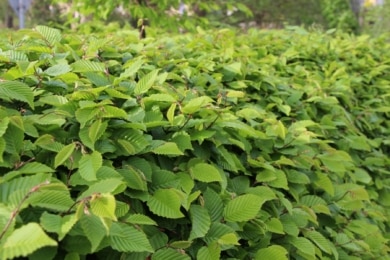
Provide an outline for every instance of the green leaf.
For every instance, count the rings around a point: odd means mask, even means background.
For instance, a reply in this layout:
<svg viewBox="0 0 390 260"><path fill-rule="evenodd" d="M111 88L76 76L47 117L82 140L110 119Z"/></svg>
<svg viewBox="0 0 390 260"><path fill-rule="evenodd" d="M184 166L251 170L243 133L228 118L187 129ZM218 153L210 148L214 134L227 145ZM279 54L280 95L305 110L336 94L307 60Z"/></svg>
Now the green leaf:
<svg viewBox="0 0 390 260"><path fill-rule="evenodd" d="M193 114L198 111L203 107L213 102L213 101L210 97L206 96L201 96L203 97L197 97L190 100L189 101L182 109L182 112L186 114Z"/></svg>
<svg viewBox="0 0 390 260"><path fill-rule="evenodd" d="M172 142L164 142L163 144L157 147L152 150L153 153L161 155L165 155L176 156L183 155L183 153L178 147L176 143Z"/></svg>
<svg viewBox="0 0 390 260"><path fill-rule="evenodd" d="M55 211L64 212L68 210L74 203L74 202L71 198L69 192L66 190L48 190L42 189L37 192L33 193L28 200L29 203L33 206L49 209Z"/></svg>
<svg viewBox="0 0 390 260"><path fill-rule="evenodd" d="M31 163L27 163L21 167L18 171L23 174L27 174L42 173L48 173L56 171L44 164L37 162L29 162Z"/></svg>
<svg viewBox="0 0 390 260"><path fill-rule="evenodd" d="M157 251L153 254L151 259L154 260L191 260L191 257L190 257L186 254L174 249L170 248L164 248Z"/></svg>
<svg viewBox="0 0 390 260"><path fill-rule="evenodd" d="M198 180L202 182L221 182L222 180L221 174L218 169L214 166L209 164L203 163L199 163L192 166L189 170L189 171L193 179Z"/></svg>
<svg viewBox="0 0 390 260"><path fill-rule="evenodd" d="M274 259L281 260L288 260L288 252L284 247L277 245L272 245L266 248L263 248L257 251L255 257L256 260Z"/></svg>
<svg viewBox="0 0 390 260"><path fill-rule="evenodd" d="M108 235L104 226L101 222L100 218L96 216L92 215L85 215L83 216L82 216L79 222L85 234L85 235L91 244L91 252L95 252L105 236Z"/></svg>
<svg viewBox="0 0 390 260"><path fill-rule="evenodd" d="M333 196L335 192L335 189L332 182L327 174L320 172L316 172L316 178L317 178L314 183L321 189L322 189L330 195Z"/></svg>
<svg viewBox="0 0 390 260"><path fill-rule="evenodd" d="M4 135L3 134L6 132L9 122L10 122L9 117L3 117L5 118L0 118L0 137Z"/></svg>
<svg viewBox="0 0 390 260"><path fill-rule="evenodd" d="M62 38L60 30L52 28L45 26L36 26L35 28L43 37L48 44L52 46L61 41L61 37Z"/></svg>
<svg viewBox="0 0 390 260"><path fill-rule="evenodd" d="M70 143L72 144L67 145L60 150L55 157L54 162L54 167L56 168L61 165L70 158L76 147L76 144L74 143Z"/></svg>
<svg viewBox="0 0 390 260"><path fill-rule="evenodd" d="M207 188L207 189L203 194L204 205L208 210L210 217L213 222L217 222L221 220L223 216L223 209L224 207L223 202L219 194L214 191L213 189L209 188Z"/></svg>
<svg viewBox="0 0 390 260"><path fill-rule="evenodd" d="M153 94L149 96L144 98L145 103L146 102L148 101L157 102L166 102L171 103L176 102L176 100L172 95L166 94Z"/></svg>
<svg viewBox="0 0 390 260"><path fill-rule="evenodd" d="M281 234L285 234L283 230L283 226L280 220L276 218L272 218L266 222L267 230L273 233Z"/></svg>
<svg viewBox="0 0 390 260"><path fill-rule="evenodd" d="M176 143L179 149L184 152L185 150L190 149L188 150L193 150L192 144L191 142L191 138L189 134L185 132L178 132L172 137L172 141Z"/></svg>
<svg viewBox="0 0 390 260"><path fill-rule="evenodd" d="M159 71L159 69L157 69L150 72L144 76L138 81L134 91L135 94L138 95L145 93L152 87L155 82L156 79Z"/></svg>
<svg viewBox="0 0 390 260"><path fill-rule="evenodd" d="M277 188L282 188L286 190L288 190L289 189L287 180L286 176L284 172L280 170L277 170L274 172L276 179L269 182L268 183L269 186Z"/></svg>
<svg viewBox="0 0 390 260"><path fill-rule="evenodd" d="M128 115L127 114L124 110L113 106L109 106L107 105L102 108L103 113L100 115L104 118L120 118L127 119Z"/></svg>
<svg viewBox="0 0 390 260"><path fill-rule="evenodd" d="M154 220L147 216L142 214L133 214L124 219L124 221L132 224L145 225L157 225L157 224Z"/></svg>
<svg viewBox="0 0 390 260"><path fill-rule="evenodd" d="M172 103L167 112L166 116L171 125L173 125L174 121L175 112L177 105L177 103Z"/></svg>
<svg viewBox="0 0 390 260"><path fill-rule="evenodd" d="M234 233L228 233L223 235L217 240L218 244L223 245L240 245L237 235Z"/></svg>
<svg viewBox="0 0 390 260"><path fill-rule="evenodd" d="M124 181L119 178L104 178L93 184L88 187L88 189L78 196L78 199L82 199L95 193L110 193L114 195L124 190L125 188Z"/></svg>
<svg viewBox="0 0 390 260"><path fill-rule="evenodd" d="M224 217L226 221L233 222L240 222L247 221L256 217L262 205L265 201L264 199L258 196L251 194L246 194L237 197L230 201L229 201L224 210Z"/></svg>
<svg viewBox="0 0 390 260"><path fill-rule="evenodd" d="M325 166L326 167L331 171L338 173L344 173L347 169L347 167L352 160L348 153L344 151L332 151L327 153L323 154L317 156Z"/></svg>
<svg viewBox="0 0 390 260"><path fill-rule="evenodd" d="M71 67L73 72L105 72L105 67L104 63L102 63L86 60L79 60L71 64Z"/></svg>
<svg viewBox="0 0 390 260"><path fill-rule="evenodd" d="M191 246L193 242L191 241L175 241L169 244L169 246L173 248L181 249L185 249L191 247Z"/></svg>
<svg viewBox="0 0 390 260"><path fill-rule="evenodd" d="M37 223L32 222L22 226L14 231L9 237L7 237L2 245L0 245L1 259L11 259L22 256L26 257L38 249L48 246L57 246L57 242L48 236Z"/></svg>
<svg viewBox="0 0 390 260"><path fill-rule="evenodd" d="M304 232L304 236L309 239L320 248L320 249L328 254L332 254L332 251L330 245L330 241L327 239L320 233L314 230L310 230L306 232Z"/></svg>
<svg viewBox="0 0 390 260"><path fill-rule="evenodd" d="M232 63L228 65L224 66L224 69L236 74L241 75L241 69L242 63L240 62L234 62L236 63Z"/></svg>
<svg viewBox="0 0 390 260"><path fill-rule="evenodd" d="M71 67L67 64L58 64L51 67L50 67L44 71L44 73L50 76L57 76L65 74L71 71Z"/></svg>
<svg viewBox="0 0 390 260"><path fill-rule="evenodd" d="M150 210L155 214L163 217L175 219L184 217L183 213L180 210L181 204L181 200L177 192L174 191L174 189L158 189L150 198L147 203Z"/></svg>
<svg viewBox="0 0 390 260"><path fill-rule="evenodd" d="M64 145L60 143L55 141L55 137L51 135L47 134L43 134L36 140L34 144L44 149L58 153L64 148ZM61 155L58 160L63 159Z"/></svg>
<svg viewBox="0 0 390 260"><path fill-rule="evenodd" d="M126 64L124 65L125 71L120 74L120 78L122 79L125 78L129 78L133 76L141 67L144 63L145 62L141 59L139 59L132 62L131 65Z"/></svg>
<svg viewBox="0 0 390 260"><path fill-rule="evenodd" d="M145 176L141 171L127 164L125 168L118 171L120 172L124 178L127 184L127 186L133 189L137 190L146 191L148 190L146 177Z"/></svg>
<svg viewBox="0 0 390 260"><path fill-rule="evenodd" d="M101 193L97 194L93 194L91 199L90 202L90 208L93 214L99 217L111 219L115 221L116 221L116 217L115 212L116 204L115 197L112 195L108 193Z"/></svg>
<svg viewBox="0 0 390 260"><path fill-rule="evenodd" d="M195 238L204 237L208 231L210 227L211 223L211 220L209 215L207 209L199 205L191 205L189 212L191 217L192 227L189 238L189 240L194 240Z"/></svg>
<svg viewBox="0 0 390 260"><path fill-rule="evenodd" d="M68 215L61 217L61 216L57 214L53 214L46 212L44 212L40 218L40 222L43 228L49 232L54 232L58 234L58 240L61 241L72 228L76 223L78 219L77 218L75 214Z"/></svg>
<svg viewBox="0 0 390 260"><path fill-rule="evenodd" d="M93 181L97 179L96 174L99 169L102 165L102 156L99 152L95 151L94 150L91 154L87 154L82 156L79 162L79 168L80 176L84 179L88 181Z"/></svg>
<svg viewBox="0 0 390 260"><path fill-rule="evenodd" d="M198 251L196 259L209 260L219 260L221 256L221 250L220 246L216 243L214 242L212 243L206 247L206 246L201 247Z"/></svg>
<svg viewBox="0 0 390 260"><path fill-rule="evenodd" d="M152 252L154 251L150 243L145 234L131 226L121 223L114 222L111 227L109 236L110 238L112 248L121 252Z"/></svg>
<svg viewBox="0 0 390 260"><path fill-rule="evenodd" d="M52 113L46 113L48 114L40 115L36 115L26 116L25 118L30 121L37 125L55 125L62 126L66 121L64 118L64 116Z"/></svg>
<svg viewBox="0 0 390 260"><path fill-rule="evenodd" d="M0 99L7 100L5 101L16 100L21 101L27 103L33 110L34 108L34 95L32 89L27 85L21 82L17 81L0 81Z"/></svg>
<svg viewBox="0 0 390 260"><path fill-rule="evenodd" d="M314 260L315 254L315 246L307 239L303 237L290 237L290 241L293 246L299 251L297 252L302 252L303 254L312 257Z"/></svg>
<svg viewBox="0 0 390 260"><path fill-rule="evenodd" d="M108 124L106 121L102 123L102 121L101 120L97 120L91 125L88 132L88 136L93 144L103 135L107 128Z"/></svg>
<svg viewBox="0 0 390 260"><path fill-rule="evenodd" d="M0 137L0 163L4 162L3 154L6 148L6 143L4 139L5 138Z"/></svg>

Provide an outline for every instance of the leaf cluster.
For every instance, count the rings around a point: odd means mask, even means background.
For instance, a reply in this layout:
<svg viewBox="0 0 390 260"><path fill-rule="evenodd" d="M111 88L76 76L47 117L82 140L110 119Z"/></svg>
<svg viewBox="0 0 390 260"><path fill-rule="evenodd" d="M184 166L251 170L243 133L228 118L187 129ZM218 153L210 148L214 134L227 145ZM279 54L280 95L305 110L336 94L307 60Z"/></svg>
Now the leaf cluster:
<svg viewBox="0 0 390 260"><path fill-rule="evenodd" d="M137 31L107 32L103 35L77 36L40 25L33 30L20 31L14 36L0 39L0 259L27 256L31 259L83 259L90 255L107 259L389 259L389 174L390 54L387 43L379 39L312 33L296 28L284 31L252 31L239 35L229 30L223 30L155 39L138 40Z"/></svg>

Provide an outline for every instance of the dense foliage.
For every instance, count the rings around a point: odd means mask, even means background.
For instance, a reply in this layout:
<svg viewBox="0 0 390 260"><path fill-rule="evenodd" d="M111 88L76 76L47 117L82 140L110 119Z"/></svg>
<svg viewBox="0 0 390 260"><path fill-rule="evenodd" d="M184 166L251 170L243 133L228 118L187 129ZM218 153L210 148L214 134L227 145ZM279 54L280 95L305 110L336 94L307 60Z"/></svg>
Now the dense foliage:
<svg viewBox="0 0 390 260"><path fill-rule="evenodd" d="M253 31L240 35L228 30L208 32L199 30L197 34L139 40L137 32L127 31L81 36L69 35L44 25L31 30L20 31L0 41L0 259L28 256L32 259L84 259L90 254L107 259L389 259L390 167L390 119L390 58L389 45L380 39L311 33L295 27L288 31Z"/></svg>
<svg viewBox="0 0 390 260"><path fill-rule="evenodd" d="M357 17L366 9L360 8L361 0L297 0L293 1L277 0L244 0L240 1L226 0L205 0L201 1L189 0L114 0L110 1L100 0L34 0L26 16L26 23L30 28L37 24L44 24L62 28L77 27L92 19L95 24L96 20L107 22L117 22L123 25L130 23L135 27L139 18L148 19L150 25L176 32L181 30L193 31L199 24L203 28L224 27L228 26L241 27L282 28L286 25L299 25L309 27L313 25L324 28L336 28L351 32L361 32ZM0 26L17 27L17 16L9 6L7 1L2 1L0 5ZM378 22L378 26L385 27L386 24L377 12L370 12L369 16L374 18ZM370 25L364 28L370 30Z"/></svg>

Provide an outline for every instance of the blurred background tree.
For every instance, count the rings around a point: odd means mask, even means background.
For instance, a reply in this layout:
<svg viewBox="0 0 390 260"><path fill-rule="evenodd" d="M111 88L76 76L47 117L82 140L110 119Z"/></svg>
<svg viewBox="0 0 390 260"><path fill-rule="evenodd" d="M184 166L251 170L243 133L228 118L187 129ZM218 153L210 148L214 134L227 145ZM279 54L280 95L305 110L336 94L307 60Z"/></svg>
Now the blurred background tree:
<svg viewBox="0 0 390 260"><path fill-rule="evenodd" d="M385 34L390 35L390 0L377 0L375 5L375 1L371 1L367 2L364 9L362 13L362 17L361 21L362 25L362 30L364 33L368 33L374 36L379 36L377 35Z"/></svg>
<svg viewBox="0 0 390 260"><path fill-rule="evenodd" d="M39 24L55 25L59 27L75 27L93 19L97 31L102 24L95 22L100 21L105 23L116 22L121 26L129 24L135 27L139 18L147 19L151 27L159 27L169 31L190 31L199 26L203 28L232 26L246 29L250 27L267 28L282 28L286 25L296 25L308 27L314 26L326 29L334 28L353 33L367 32L377 35L390 30L390 0L245 0L239 1L229 0L115 0L33 0L33 4L26 17L26 24L32 26ZM1 27L16 27L18 17L12 13L6 0L2 0L0 5Z"/></svg>

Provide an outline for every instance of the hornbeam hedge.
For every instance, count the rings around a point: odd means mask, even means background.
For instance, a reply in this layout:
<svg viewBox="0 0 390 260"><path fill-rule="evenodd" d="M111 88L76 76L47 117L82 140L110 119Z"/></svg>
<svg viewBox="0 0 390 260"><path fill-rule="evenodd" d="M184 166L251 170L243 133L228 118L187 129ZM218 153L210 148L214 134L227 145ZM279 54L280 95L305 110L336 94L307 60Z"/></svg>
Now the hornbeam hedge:
<svg viewBox="0 0 390 260"><path fill-rule="evenodd" d="M27 257L31 259L119 259L203 260L234 259L389 259L390 171L390 47L385 40L328 33L307 32L300 28L284 31L251 31L239 34L229 30L207 32L200 30L196 34L138 40L137 32L109 30L101 34L77 35L42 26L3 36L0 45L0 259Z"/></svg>

